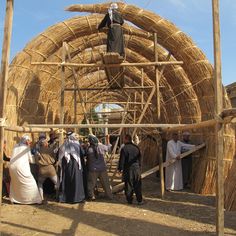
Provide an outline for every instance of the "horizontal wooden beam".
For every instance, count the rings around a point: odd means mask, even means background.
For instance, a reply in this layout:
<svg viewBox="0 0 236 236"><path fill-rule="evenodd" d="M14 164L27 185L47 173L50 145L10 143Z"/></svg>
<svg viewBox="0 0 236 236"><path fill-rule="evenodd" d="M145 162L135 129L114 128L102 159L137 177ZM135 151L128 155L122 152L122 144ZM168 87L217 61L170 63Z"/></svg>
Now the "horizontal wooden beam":
<svg viewBox="0 0 236 236"><path fill-rule="evenodd" d="M205 147L206 146L204 142L203 144L199 145L184 153L180 155L180 157L181 159L188 156L193 153ZM141 177L142 179L154 173L159 170L159 165L158 165L153 168L141 174ZM124 182L121 183L117 185L112 188L112 193L116 193L123 190L124 186ZM164 168L169 166L173 164L176 160L177 159L171 159L171 160L164 162L163 165Z"/></svg>
<svg viewBox="0 0 236 236"><path fill-rule="evenodd" d="M90 113L92 112L88 112L85 114L103 114L118 113L133 112L137 111L136 110L132 110L124 111L125 110L114 111L110 110L112 111L102 111L96 112ZM76 115L84 115L84 113L79 113Z"/></svg>
<svg viewBox="0 0 236 236"><path fill-rule="evenodd" d="M121 67L127 67L132 66L139 67L150 66L154 66L173 65L182 65L183 63L183 61L161 61L159 62L145 62L131 63L123 62L125 63L115 64L104 64L98 63L100 64L94 63L89 64L83 63L67 63L49 62L31 62L31 65L37 65L54 66L62 66L75 67L79 67L86 68L84 67L93 68L102 68Z"/></svg>
<svg viewBox="0 0 236 236"><path fill-rule="evenodd" d="M158 128L165 132L181 131L185 130L196 129L213 126L214 125L218 122L220 122L221 121L213 120L208 120L210 121L205 121L193 124L30 124L26 126L6 126L5 129L9 131L20 132L29 132L33 133L46 132L50 132L52 128L53 129L74 128L127 128Z"/></svg>
<svg viewBox="0 0 236 236"><path fill-rule="evenodd" d="M84 103L91 104L117 104L117 105L121 104L125 104L128 102L120 102L116 101L106 102L102 101L104 102L91 101L88 101ZM143 105L142 104L141 102L129 102L129 104L139 105ZM153 103L148 103L151 104Z"/></svg>
<svg viewBox="0 0 236 236"><path fill-rule="evenodd" d="M190 124L180 125L165 127L159 127L163 129L161 130L165 132L170 132L181 131L185 130L198 129L208 127L214 126L216 124L220 122L221 121L218 121L214 119L206 121L203 121L198 123Z"/></svg>
<svg viewBox="0 0 236 236"><path fill-rule="evenodd" d="M120 127L127 128L162 128L162 130L167 131L173 131L184 130L202 128L215 125L219 121L212 119L214 120L205 121L193 124L31 124L27 125L27 127L34 128L80 128L122 128Z"/></svg>
<svg viewBox="0 0 236 236"><path fill-rule="evenodd" d="M106 87L102 87L90 88L92 87L85 88L81 88L78 90L83 91L98 91L102 90L106 91L123 90L140 90L151 89L154 87L152 86L144 86L146 87L138 86L134 87L136 86L132 87L126 87L116 88ZM65 91L74 91L79 89L73 88L65 88L64 92Z"/></svg>
<svg viewBox="0 0 236 236"><path fill-rule="evenodd" d="M49 132L50 132L54 129L50 128L32 128L28 127L16 126L9 126L5 127L5 130L15 132L33 133Z"/></svg>
<svg viewBox="0 0 236 236"><path fill-rule="evenodd" d="M59 128L57 129L64 128L122 128L120 127L127 128L162 128L177 127L175 126L181 127L185 125L175 124L54 124L50 125L42 124L30 124L26 126L32 128Z"/></svg>

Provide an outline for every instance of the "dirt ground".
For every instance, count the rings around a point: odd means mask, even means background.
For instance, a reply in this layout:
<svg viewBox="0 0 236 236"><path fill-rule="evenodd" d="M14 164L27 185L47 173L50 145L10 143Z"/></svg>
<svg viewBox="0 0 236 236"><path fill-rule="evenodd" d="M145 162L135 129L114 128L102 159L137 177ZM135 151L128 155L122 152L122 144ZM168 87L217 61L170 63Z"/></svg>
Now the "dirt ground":
<svg viewBox="0 0 236 236"><path fill-rule="evenodd" d="M108 201L100 194L98 198L95 202L87 202L84 204L78 204L70 205L49 201L47 205L12 205L5 199L2 208L2 235L23 235L27 236L42 235L64 235L95 236L119 235L130 236L146 235L150 236L154 235L167 236L179 235L183 236L188 235L215 235L215 216L214 197L210 196L202 196L184 191L167 193L164 200L160 199L159 185L155 175L143 181L143 192L146 204L139 206L136 204L130 205L126 204L123 194L117 194L113 201ZM236 235L236 212L225 212L225 235Z"/></svg>

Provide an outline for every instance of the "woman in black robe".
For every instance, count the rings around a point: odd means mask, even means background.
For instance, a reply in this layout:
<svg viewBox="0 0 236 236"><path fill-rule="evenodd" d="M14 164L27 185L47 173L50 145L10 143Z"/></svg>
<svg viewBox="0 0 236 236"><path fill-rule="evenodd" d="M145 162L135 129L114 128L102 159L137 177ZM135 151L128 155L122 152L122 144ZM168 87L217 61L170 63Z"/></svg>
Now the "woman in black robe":
<svg viewBox="0 0 236 236"><path fill-rule="evenodd" d="M80 145L76 138L74 133L70 132L67 139L64 143L59 150L59 163L61 170L60 178L59 197L59 202L74 203L83 202L85 198L83 182L83 171L81 163L80 154Z"/></svg>
<svg viewBox="0 0 236 236"><path fill-rule="evenodd" d="M108 12L103 19L98 27L98 31L99 30L104 27L108 26L107 45L107 52L116 52L120 54L120 55L124 57L125 52L124 51L124 39L122 26L124 22L122 15L117 11L118 7L117 3L112 3L109 9L108 8Z"/></svg>

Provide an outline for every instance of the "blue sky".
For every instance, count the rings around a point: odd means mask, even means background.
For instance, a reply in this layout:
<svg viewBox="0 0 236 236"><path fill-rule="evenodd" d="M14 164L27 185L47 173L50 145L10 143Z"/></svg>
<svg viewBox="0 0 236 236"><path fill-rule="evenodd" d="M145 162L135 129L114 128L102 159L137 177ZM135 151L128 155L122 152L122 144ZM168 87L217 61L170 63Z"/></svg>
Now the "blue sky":
<svg viewBox="0 0 236 236"><path fill-rule="evenodd" d="M213 46L212 23L211 0L135 0L127 0L126 3L130 4L134 4L142 8L150 10L171 21L179 28L193 39L197 46L203 50L209 60L213 63ZM77 13L65 12L64 8L69 5L73 4L88 3L97 3L106 2L108 1L74 0L42 0L38 1L26 0L15 0L13 30L11 48L11 59L24 48L26 44L40 33L50 26L63 20L79 14ZM236 0L220 0L221 33L222 61L222 73L224 86L236 81L236 76L234 70L236 67L236 61L234 58L234 54L236 51ZM5 10L5 0L0 0L0 45L2 45Z"/></svg>

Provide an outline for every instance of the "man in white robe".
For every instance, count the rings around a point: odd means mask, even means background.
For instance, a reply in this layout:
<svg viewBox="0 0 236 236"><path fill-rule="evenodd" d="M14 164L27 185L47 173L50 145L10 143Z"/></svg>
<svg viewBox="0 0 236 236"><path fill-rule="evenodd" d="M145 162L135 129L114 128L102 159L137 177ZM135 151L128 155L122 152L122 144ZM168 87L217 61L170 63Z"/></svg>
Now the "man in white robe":
<svg viewBox="0 0 236 236"><path fill-rule="evenodd" d="M166 168L165 175L165 184L166 190L170 191L171 190L181 190L183 189L183 185L182 168L180 156L182 147L185 146L189 148L192 148L196 145L186 144L178 140L178 133L173 133L172 138L167 144L166 161L173 159L177 160L176 161Z"/></svg>
<svg viewBox="0 0 236 236"><path fill-rule="evenodd" d="M29 162L32 157L30 149L30 138L28 135L24 135L21 139L19 144L14 147L9 167L11 179L10 188L10 200L12 203L27 204L38 204L42 203L42 199L40 194L35 180L31 172Z"/></svg>

